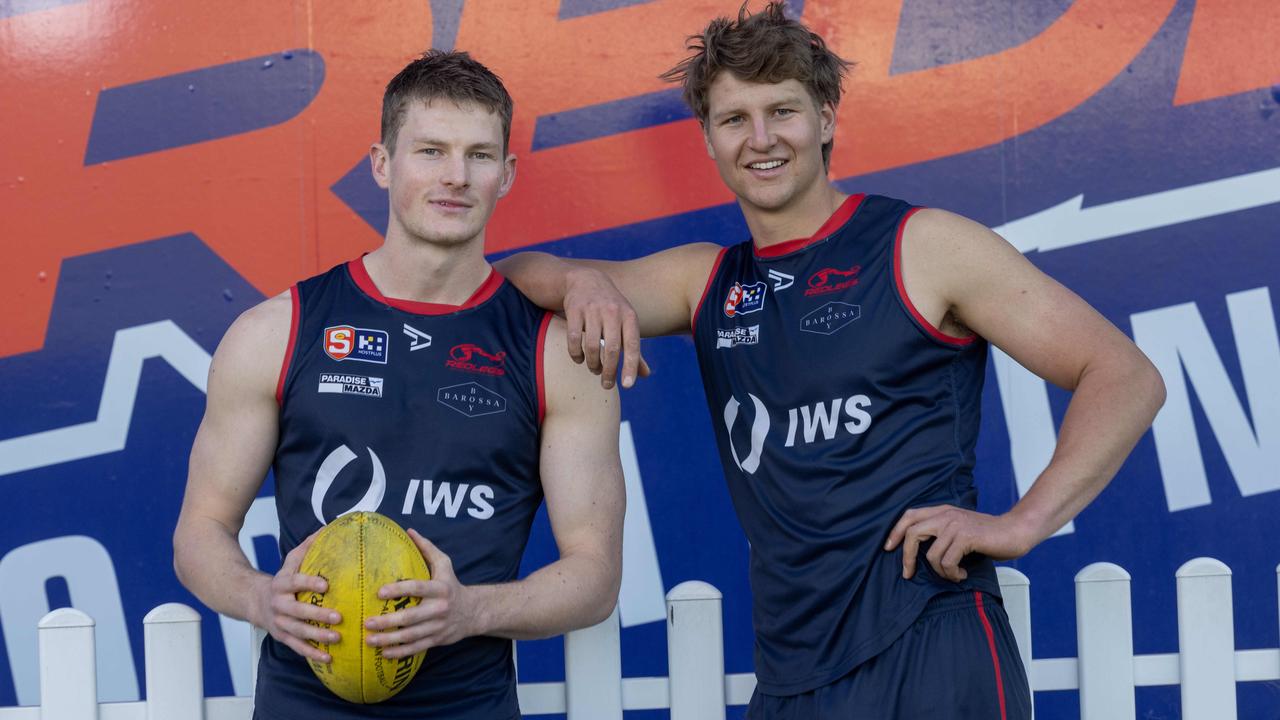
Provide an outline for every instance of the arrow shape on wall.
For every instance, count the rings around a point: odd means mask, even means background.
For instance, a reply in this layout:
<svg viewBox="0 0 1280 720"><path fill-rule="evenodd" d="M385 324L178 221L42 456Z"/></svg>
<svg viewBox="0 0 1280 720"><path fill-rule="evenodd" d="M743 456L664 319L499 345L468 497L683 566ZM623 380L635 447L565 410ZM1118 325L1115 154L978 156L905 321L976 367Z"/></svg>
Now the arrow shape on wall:
<svg viewBox="0 0 1280 720"><path fill-rule="evenodd" d="M1178 224L1280 202L1280 168L1272 168L1087 208L1083 208L1084 195L1078 195L1060 204L993 229L1022 252L1054 250L1104 239Z"/></svg>

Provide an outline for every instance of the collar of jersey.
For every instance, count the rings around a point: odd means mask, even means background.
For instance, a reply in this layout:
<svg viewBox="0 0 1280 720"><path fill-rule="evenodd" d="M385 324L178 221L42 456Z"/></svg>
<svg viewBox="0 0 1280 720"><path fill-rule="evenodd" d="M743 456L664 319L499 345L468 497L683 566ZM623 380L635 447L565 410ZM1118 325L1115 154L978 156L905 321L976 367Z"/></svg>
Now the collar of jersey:
<svg viewBox="0 0 1280 720"><path fill-rule="evenodd" d="M377 287L368 273L361 256L348 262L347 269L352 279L360 290L377 301L400 310L421 315L445 315L478 306L492 297L497 291L504 281L504 277L491 267L489 275L466 301L460 305L429 303L386 297Z"/></svg>
<svg viewBox="0 0 1280 720"><path fill-rule="evenodd" d="M753 253L757 258L772 259L786 255L827 239L848 222L866 197L865 193L858 193L848 197L813 235L809 237L790 240L762 248L753 245Z"/></svg>

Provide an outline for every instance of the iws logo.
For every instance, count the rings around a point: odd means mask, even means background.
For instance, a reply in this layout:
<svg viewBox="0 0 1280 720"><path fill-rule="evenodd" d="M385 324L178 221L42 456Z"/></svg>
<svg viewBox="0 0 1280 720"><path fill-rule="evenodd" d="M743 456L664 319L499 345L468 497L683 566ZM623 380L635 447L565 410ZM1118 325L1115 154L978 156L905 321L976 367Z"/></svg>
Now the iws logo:
<svg viewBox="0 0 1280 720"><path fill-rule="evenodd" d="M358 328L344 325L328 327L324 331L324 351L334 361L353 360L383 364L387 364L389 335L383 330Z"/></svg>
<svg viewBox="0 0 1280 720"><path fill-rule="evenodd" d="M442 388L438 390L438 402L468 417L474 417L505 412L507 401L503 396L474 382L470 382Z"/></svg>
<svg viewBox="0 0 1280 720"><path fill-rule="evenodd" d="M859 281L857 276L861 269L860 265L855 265L848 270L840 270L833 268L824 268L811 275L807 282L808 287L803 294L808 297L836 292L857 285Z"/></svg>
<svg viewBox="0 0 1280 720"><path fill-rule="evenodd" d="M750 450L744 459L740 459L733 441L733 427L739 413L740 402L732 396L726 404L723 415L732 456L739 469L752 475L759 467L764 444L770 425L769 413L762 401L753 394L747 393L754 406L754 418L751 425L750 438Z"/></svg>
<svg viewBox="0 0 1280 720"><path fill-rule="evenodd" d="M381 398L383 394L384 378L355 375L336 374L322 373L319 378L318 393L339 394L350 394Z"/></svg>
<svg viewBox="0 0 1280 720"><path fill-rule="evenodd" d="M740 345L756 345L759 341L759 324L747 327L737 327L726 329L717 329L717 349L730 348Z"/></svg>
<svg viewBox="0 0 1280 720"><path fill-rule="evenodd" d="M489 353L474 343L464 343L452 347L444 365L452 369L486 375L495 376L502 376L506 374L505 365L506 352Z"/></svg>
<svg viewBox="0 0 1280 720"><path fill-rule="evenodd" d="M802 317L800 329L805 332L809 332L826 335L833 334L860 318L860 306L841 302L829 302Z"/></svg>
<svg viewBox="0 0 1280 720"><path fill-rule="evenodd" d="M377 511L385 493L386 487L386 479L383 467L378 457L371 448L367 448L372 466L372 472L369 487L361 500L351 507L326 519L323 513L323 501L340 472L358 457L344 444L331 452L321 464L316 474L311 499L311 503L314 515L322 525L340 516L357 511Z"/></svg>
<svg viewBox="0 0 1280 720"><path fill-rule="evenodd" d="M724 312L726 316L732 318L738 315L747 314L759 311L763 308L768 287L764 281L746 285L735 282L734 286L729 290L724 305Z"/></svg>

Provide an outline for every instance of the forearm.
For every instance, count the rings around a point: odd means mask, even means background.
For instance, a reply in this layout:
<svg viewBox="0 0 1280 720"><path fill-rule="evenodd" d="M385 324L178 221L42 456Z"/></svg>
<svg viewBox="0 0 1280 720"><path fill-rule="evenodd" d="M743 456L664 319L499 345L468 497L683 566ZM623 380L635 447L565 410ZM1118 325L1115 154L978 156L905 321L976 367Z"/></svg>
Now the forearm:
<svg viewBox="0 0 1280 720"><path fill-rule="evenodd" d="M540 569L522 580L501 584L468 586L466 602L475 604L477 626L473 634L495 636L523 640L548 637L595 624L607 618L615 605L620 581L620 558L612 564L601 556L585 554L563 558Z"/></svg>
<svg viewBox="0 0 1280 720"><path fill-rule="evenodd" d="M231 529L211 519L190 519L182 518L174 537L174 562L175 570L182 584L207 606L220 614L252 623L264 627L254 600L262 594L258 591L262 585L270 583L272 577L253 568L242 550L234 533Z"/></svg>
<svg viewBox="0 0 1280 720"><path fill-rule="evenodd" d="M1028 550L1055 532L1078 514L1105 488L1151 423L1164 400L1164 387L1159 375L1146 359L1140 356L1117 362L1117 366L1092 369L1083 373L1070 402L1059 432L1057 447L1050 463L1026 494L1010 512L1029 541Z"/></svg>
<svg viewBox="0 0 1280 720"><path fill-rule="evenodd" d="M563 310L568 276L573 269L571 263L549 254L538 252L521 252L494 262L495 269L513 283L518 289L538 306L548 310L557 311Z"/></svg>

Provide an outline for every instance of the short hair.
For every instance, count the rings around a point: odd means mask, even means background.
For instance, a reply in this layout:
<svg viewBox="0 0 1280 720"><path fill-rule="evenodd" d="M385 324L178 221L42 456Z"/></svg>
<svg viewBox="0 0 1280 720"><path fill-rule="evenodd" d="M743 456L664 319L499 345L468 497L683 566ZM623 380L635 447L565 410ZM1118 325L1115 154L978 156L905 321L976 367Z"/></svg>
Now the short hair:
<svg viewBox="0 0 1280 720"><path fill-rule="evenodd" d="M687 37L686 48L694 53L662 75L660 79L683 84L683 98L699 121L705 125L709 113L708 102L709 89L721 71L729 71L742 80L751 82L776 83L791 79L799 81L819 106L829 102L838 107L842 91L842 78L852 64L832 52L821 37L800 22L787 16L784 2L770 2L760 13L750 14L744 2L735 21L722 16L711 21L702 33ZM833 141L822 146L824 163L829 162Z"/></svg>
<svg viewBox="0 0 1280 720"><path fill-rule="evenodd" d="M437 99L446 99L458 104L474 104L498 115L502 122L504 156L507 150L513 113L513 101L499 77L464 51L446 52L432 48L402 69L388 84L384 92L381 121L381 141L393 155L397 134L403 124L408 104L414 101L428 103Z"/></svg>

